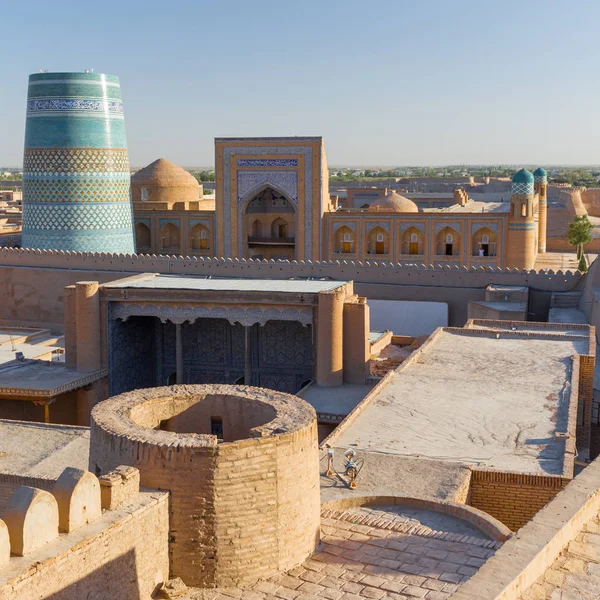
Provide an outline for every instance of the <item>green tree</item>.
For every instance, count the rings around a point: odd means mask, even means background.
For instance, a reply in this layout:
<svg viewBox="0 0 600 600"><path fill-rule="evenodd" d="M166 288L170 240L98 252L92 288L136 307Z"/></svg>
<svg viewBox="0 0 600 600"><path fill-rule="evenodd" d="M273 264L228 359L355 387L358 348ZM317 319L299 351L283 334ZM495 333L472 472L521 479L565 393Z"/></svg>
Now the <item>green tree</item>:
<svg viewBox="0 0 600 600"><path fill-rule="evenodd" d="M587 215L582 215L578 216L575 216L572 222L570 223L567 235L569 244L577 248L577 256L579 260L579 270L583 271L587 271L587 263L583 251L583 245L591 241L592 237L593 224L590 222Z"/></svg>

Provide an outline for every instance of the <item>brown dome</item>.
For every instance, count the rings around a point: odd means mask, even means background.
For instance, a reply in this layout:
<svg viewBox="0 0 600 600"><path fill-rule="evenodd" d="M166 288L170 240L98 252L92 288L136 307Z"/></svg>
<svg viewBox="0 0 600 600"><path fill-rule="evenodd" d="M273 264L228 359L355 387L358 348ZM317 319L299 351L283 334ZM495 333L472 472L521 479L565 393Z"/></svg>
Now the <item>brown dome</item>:
<svg viewBox="0 0 600 600"><path fill-rule="evenodd" d="M133 175L131 180L133 185L142 185L162 187L191 187L198 188L198 182L189 172L167 160L163 158L160 158L144 168L138 171Z"/></svg>
<svg viewBox="0 0 600 600"><path fill-rule="evenodd" d="M388 212L411 213L418 213L418 206L411 200L400 195L393 191L390 191L387 195L376 200L371 204L368 210L370 212Z"/></svg>
<svg viewBox="0 0 600 600"><path fill-rule="evenodd" d="M133 201L141 201L145 200L167 202L197 201L199 197L199 185L196 179L188 172L182 168L163 158L160 158L144 168L138 171L131 177Z"/></svg>

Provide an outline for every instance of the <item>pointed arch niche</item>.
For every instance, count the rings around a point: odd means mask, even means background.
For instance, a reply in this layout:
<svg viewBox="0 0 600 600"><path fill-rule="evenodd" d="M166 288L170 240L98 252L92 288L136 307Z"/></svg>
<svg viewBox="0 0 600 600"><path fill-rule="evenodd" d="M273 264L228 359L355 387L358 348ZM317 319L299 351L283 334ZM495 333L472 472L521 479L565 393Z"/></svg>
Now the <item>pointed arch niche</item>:
<svg viewBox="0 0 600 600"><path fill-rule="evenodd" d="M292 260L296 258L296 236L297 218L295 204L286 194L270 185L266 185L251 194L242 209L242 237L244 241L243 254L245 258L283 259Z"/></svg>

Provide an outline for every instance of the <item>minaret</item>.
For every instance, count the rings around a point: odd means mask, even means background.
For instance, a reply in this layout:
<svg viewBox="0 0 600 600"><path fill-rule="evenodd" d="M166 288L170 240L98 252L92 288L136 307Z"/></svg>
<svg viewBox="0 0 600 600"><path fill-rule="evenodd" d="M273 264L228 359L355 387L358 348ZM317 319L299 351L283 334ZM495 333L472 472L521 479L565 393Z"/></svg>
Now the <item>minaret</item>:
<svg viewBox="0 0 600 600"><path fill-rule="evenodd" d="M534 188L534 174L522 168L512 178L510 209L508 221L507 244L505 251L505 266L509 268L525 269L529 270L534 268L536 252L535 243L535 227L533 210Z"/></svg>
<svg viewBox="0 0 600 600"><path fill-rule="evenodd" d="M539 221L538 248L538 252L545 253L546 251L547 219L547 172L542 168L538 168L533 172L535 191L539 196Z"/></svg>
<svg viewBox="0 0 600 600"><path fill-rule="evenodd" d="M22 247L27 248L90 252L134 253L134 239L130 193L130 173L119 79L113 75L87 73L38 73L29 76L23 176L23 218Z"/></svg>

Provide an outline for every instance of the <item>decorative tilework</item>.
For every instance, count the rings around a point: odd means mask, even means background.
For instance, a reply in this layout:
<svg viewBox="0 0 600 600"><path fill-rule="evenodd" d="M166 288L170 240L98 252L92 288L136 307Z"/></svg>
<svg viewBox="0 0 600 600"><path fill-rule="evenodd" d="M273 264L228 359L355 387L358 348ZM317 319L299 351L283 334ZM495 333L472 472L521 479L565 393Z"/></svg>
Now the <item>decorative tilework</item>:
<svg viewBox="0 0 600 600"><path fill-rule="evenodd" d="M240 159L236 162L238 167L298 167L298 159Z"/></svg>
<svg viewBox="0 0 600 600"><path fill-rule="evenodd" d="M128 175L101 178L95 177L50 178L46 177L32 177L28 175L24 177L23 188L28 202L75 202L79 203L94 202L121 202L128 197L130 188L130 179Z"/></svg>
<svg viewBox="0 0 600 600"><path fill-rule="evenodd" d="M332 233L334 233L339 229L343 227L347 227L349 229L355 232L356 230L356 223L353 221L335 221L332 227Z"/></svg>
<svg viewBox="0 0 600 600"><path fill-rule="evenodd" d="M188 220L188 227L192 228L193 227L198 224L203 225L207 228L210 229L211 225L211 220L208 218L192 218Z"/></svg>
<svg viewBox="0 0 600 600"><path fill-rule="evenodd" d="M435 228L435 234L439 233L442 230L447 227L454 229L457 233L462 234L462 227L461 223L457 222L442 222L444 221L436 223Z"/></svg>
<svg viewBox="0 0 600 600"><path fill-rule="evenodd" d="M105 116L123 118L123 105L120 101L100 99L62 98L49 98L45 99L30 99L27 103L27 118L45 116L53 116L58 113L83 114L91 113L90 114L99 113Z"/></svg>
<svg viewBox="0 0 600 600"><path fill-rule="evenodd" d="M48 79L44 80L30 80L29 86L41 86L45 85L68 84L72 85L75 84L79 85L83 84L107 86L120 88L120 83L118 82L103 80L100 81L96 80L90 80L88 81L80 79Z"/></svg>
<svg viewBox="0 0 600 600"><path fill-rule="evenodd" d="M376 228L380 228L384 230L389 233L389 222L367 222L366 227L366 233L368 234L372 229Z"/></svg>
<svg viewBox="0 0 600 600"><path fill-rule="evenodd" d="M223 147L223 208L226 221L223 227L224 250L227 257L233 255L233 248L232 233L228 219L231 212L231 184L230 163L232 154L261 155L286 155L295 154L304 156L304 176L305 184L304 207L305 259L312 259L312 209L313 205L312 184L312 147L308 146L249 146ZM295 138L273 138L272 142L283 141L320 141L322 138L303 138L299 140ZM264 138L230 139L217 138L215 142L224 141L234 142L239 141L249 142L256 141L264 141ZM242 238L238 238L240 243Z"/></svg>
<svg viewBox="0 0 600 600"><path fill-rule="evenodd" d="M417 229L423 233L425 233L425 225L422 223L416 223L404 222L400 224L400 233L402 233L408 229L413 228Z"/></svg>
<svg viewBox="0 0 600 600"><path fill-rule="evenodd" d="M534 182L512 182L511 194L531 195L534 193Z"/></svg>
<svg viewBox="0 0 600 600"><path fill-rule="evenodd" d="M36 74L31 76L28 96L23 178L23 221L22 246L31 248L94 252L131 253L135 252L132 206L130 199L130 173L118 79L114 76L89 73L63 73L58 75Z"/></svg>
<svg viewBox="0 0 600 600"><path fill-rule="evenodd" d="M168 224L172 224L178 228L180 228L180 219L176 218L160 218L159 221L159 228L161 228Z"/></svg>
<svg viewBox="0 0 600 600"><path fill-rule="evenodd" d="M534 172L534 182L541 183L547 183L548 180L547 175L548 174L540 175L536 175Z"/></svg>
<svg viewBox="0 0 600 600"><path fill-rule="evenodd" d="M498 223L492 222L479 222L481 223L471 222L471 235L475 234L478 231L484 228L486 228L496 233L498 232Z"/></svg>
<svg viewBox="0 0 600 600"><path fill-rule="evenodd" d="M24 155L24 174L30 175L35 174L47 174L55 177L61 174L78 174L87 173L96 175L103 173L126 173L129 178L130 168L127 149L123 148L26 148Z"/></svg>
<svg viewBox="0 0 600 600"><path fill-rule="evenodd" d="M27 223L27 229L48 230L58 229L64 232L70 231L83 230L125 229L132 226L132 219L131 206L129 202L110 204L26 204L23 208L23 221Z"/></svg>
<svg viewBox="0 0 600 600"><path fill-rule="evenodd" d="M298 186L298 177L296 171L238 171L237 175L238 205L243 203L250 198L251 193L258 192L259 188L267 184L282 192L291 199L297 207L298 194L297 190Z"/></svg>

